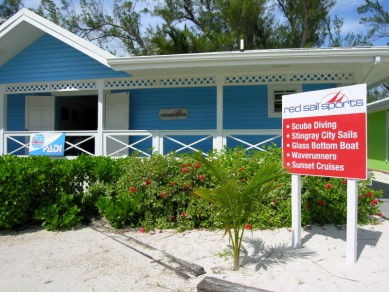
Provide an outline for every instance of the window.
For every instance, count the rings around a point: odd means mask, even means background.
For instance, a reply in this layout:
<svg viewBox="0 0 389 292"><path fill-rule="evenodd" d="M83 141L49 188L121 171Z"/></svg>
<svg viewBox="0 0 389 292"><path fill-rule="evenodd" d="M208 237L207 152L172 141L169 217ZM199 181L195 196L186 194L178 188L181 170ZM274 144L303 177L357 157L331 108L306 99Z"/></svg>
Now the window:
<svg viewBox="0 0 389 292"><path fill-rule="evenodd" d="M282 96L285 95L301 92L301 86L299 85L269 85L268 88L268 117L272 118L281 117L282 117Z"/></svg>

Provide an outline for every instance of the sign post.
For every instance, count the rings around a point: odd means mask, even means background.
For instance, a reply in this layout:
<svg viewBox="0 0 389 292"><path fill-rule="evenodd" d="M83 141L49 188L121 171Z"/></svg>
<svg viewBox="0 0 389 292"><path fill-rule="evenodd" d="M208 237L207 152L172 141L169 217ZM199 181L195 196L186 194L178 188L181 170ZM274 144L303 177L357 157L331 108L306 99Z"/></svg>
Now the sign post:
<svg viewBox="0 0 389 292"><path fill-rule="evenodd" d="M300 175L292 174L292 244L293 248L300 248L301 246L301 177Z"/></svg>
<svg viewBox="0 0 389 292"><path fill-rule="evenodd" d="M283 114L283 165L292 176L292 221L293 247L301 246L300 232L301 226L301 188L300 175L306 175L347 178L347 262L356 262L357 226L357 207L358 179L365 180L367 175L366 126L366 99L367 93L366 84L288 95L283 96L282 110Z"/></svg>

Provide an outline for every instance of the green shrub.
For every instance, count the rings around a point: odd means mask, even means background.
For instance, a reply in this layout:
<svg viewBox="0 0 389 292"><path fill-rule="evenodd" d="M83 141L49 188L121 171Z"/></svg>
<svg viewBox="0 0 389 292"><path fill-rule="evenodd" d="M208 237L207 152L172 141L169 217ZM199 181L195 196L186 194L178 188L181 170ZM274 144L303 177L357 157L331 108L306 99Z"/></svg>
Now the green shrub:
<svg viewBox="0 0 389 292"><path fill-rule="evenodd" d="M32 215L35 209L43 199L43 190L46 183L47 177L46 173L40 168L40 164L45 164L50 163L49 159L38 159L20 158L12 156L0 156L0 229L10 229L22 226L32 222Z"/></svg>
<svg viewBox="0 0 389 292"><path fill-rule="evenodd" d="M210 204L199 199L192 195L193 190L199 188L215 188L215 177L189 154L176 156L155 154L148 158L141 159L134 156L118 159L82 155L73 160L55 159L48 157L28 157L0 156L0 229L11 229L33 223L35 210L55 204L62 193L73 195L72 201L80 210L84 221L96 215L109 216L103 207L99 209L96 203L100 197L110 197L112 202L104 204L124 204L128 195L139 197L135 210L125 213L123 224L129 223L133 226L143 227L147 230L155 228L176 228L180 230L195 228L221 228L221 215ZM302 177L302 221L304 225L315 223L321 224L332 223L346 224L346 187L342 179L313 177ZM267 164L282 166L282 149L270 146L264 151L247 151L238 148L208 153L208 158L232 177L244 183L250 180L257 171ZM284 186L270 193L268 199L250 218L253 228L270 228L291 226L291 177L287 173L278 179ZM379 214L380 198L382 192L372 191L364 181L359 181L359 223L363 224L376 221L375 215ZM326 188L326 184L331 184L332 188Z"/></svg>
<svg viewBox="0 0 389 292"><path fill-rule="evenodd" d="M42 221L41 226L50 231L57 230L69 229L79 224L82 218L80 214L81 209L75 204L73 199L73 195L69 195L65 193L62 193L58 195L56 202L47 206L41 207L36 210L34 214L34 220Z"/></svg>
<svg viewBox="0 0 389 292"><path fill-rule="evenodd" d="M112 227L117 228L122 228L126 224L130 222L134 215L138 212L139 208L139 198L135 196L128 195L126 196L121 196L116 198L108 196L103 196L98 199L96 203L100 213L103 216L108 220Z"/></svg>
<svg viewBox="0 0 389 292"><path fill-rule="evenodd" d="M326 178L320 177L306 176L302 178L302 222L304 225L313 223L322 224L345 224L347 220L347 180L339 178ZM377 218L372 216L379 214L379 207L381 203L378 198L382 196L382 191L372 191L367 185L367 181L359 181L358 186L359 193L358 206L358 224L377 223Z"/></svg>

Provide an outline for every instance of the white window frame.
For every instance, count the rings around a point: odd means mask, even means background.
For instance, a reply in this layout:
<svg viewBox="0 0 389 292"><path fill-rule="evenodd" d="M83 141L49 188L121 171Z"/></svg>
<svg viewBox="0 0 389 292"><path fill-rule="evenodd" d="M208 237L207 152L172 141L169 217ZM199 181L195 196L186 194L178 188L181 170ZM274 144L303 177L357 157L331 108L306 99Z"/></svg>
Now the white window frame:
<svg viewBox="0 0 389 292"><path fill-rule="evenodd" d="M281 91L287 92L288 91L293 91L293 93L298 93L302 92L302 88L301 84L280 84L276 85L268 85L268 117L271 118L281 118L282 116L282 111L278 112L277 113L274 109L275 105L275 93Z"/></svg>

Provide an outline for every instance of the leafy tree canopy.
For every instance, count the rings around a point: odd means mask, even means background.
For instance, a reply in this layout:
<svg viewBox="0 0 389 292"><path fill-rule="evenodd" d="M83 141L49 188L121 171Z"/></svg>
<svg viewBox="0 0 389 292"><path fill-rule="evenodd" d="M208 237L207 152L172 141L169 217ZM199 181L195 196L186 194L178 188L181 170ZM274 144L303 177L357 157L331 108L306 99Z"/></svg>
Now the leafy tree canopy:
<svg viewBox="0 0 389 292"><path fill-rule="evenodd" d="M118 0L109 1L97 0L61 0L59 5L55 0L41 0L38 8L31 10L82 37L94 42L115 54L147 55L158 54L190 53L237 50L240 44L240 39L244 39L246 49L296 48L330 46L343 46L370 45L370 38L388 37L384 26L388 24L388 14L379 2L369 0L357 10L360 14L369 13L369 16L361 18L361 22L369 25L371 29L368 35L350 33L346 35L342 34L343 20L336 16L330 17L331 9L336 5L336 0L175 0L154 1L140 0L136 1ZM3 22L24 6L23 0L5 0L0 6L0 21ZM156 17L158 24L143 25L144 17Z"/></svg>

